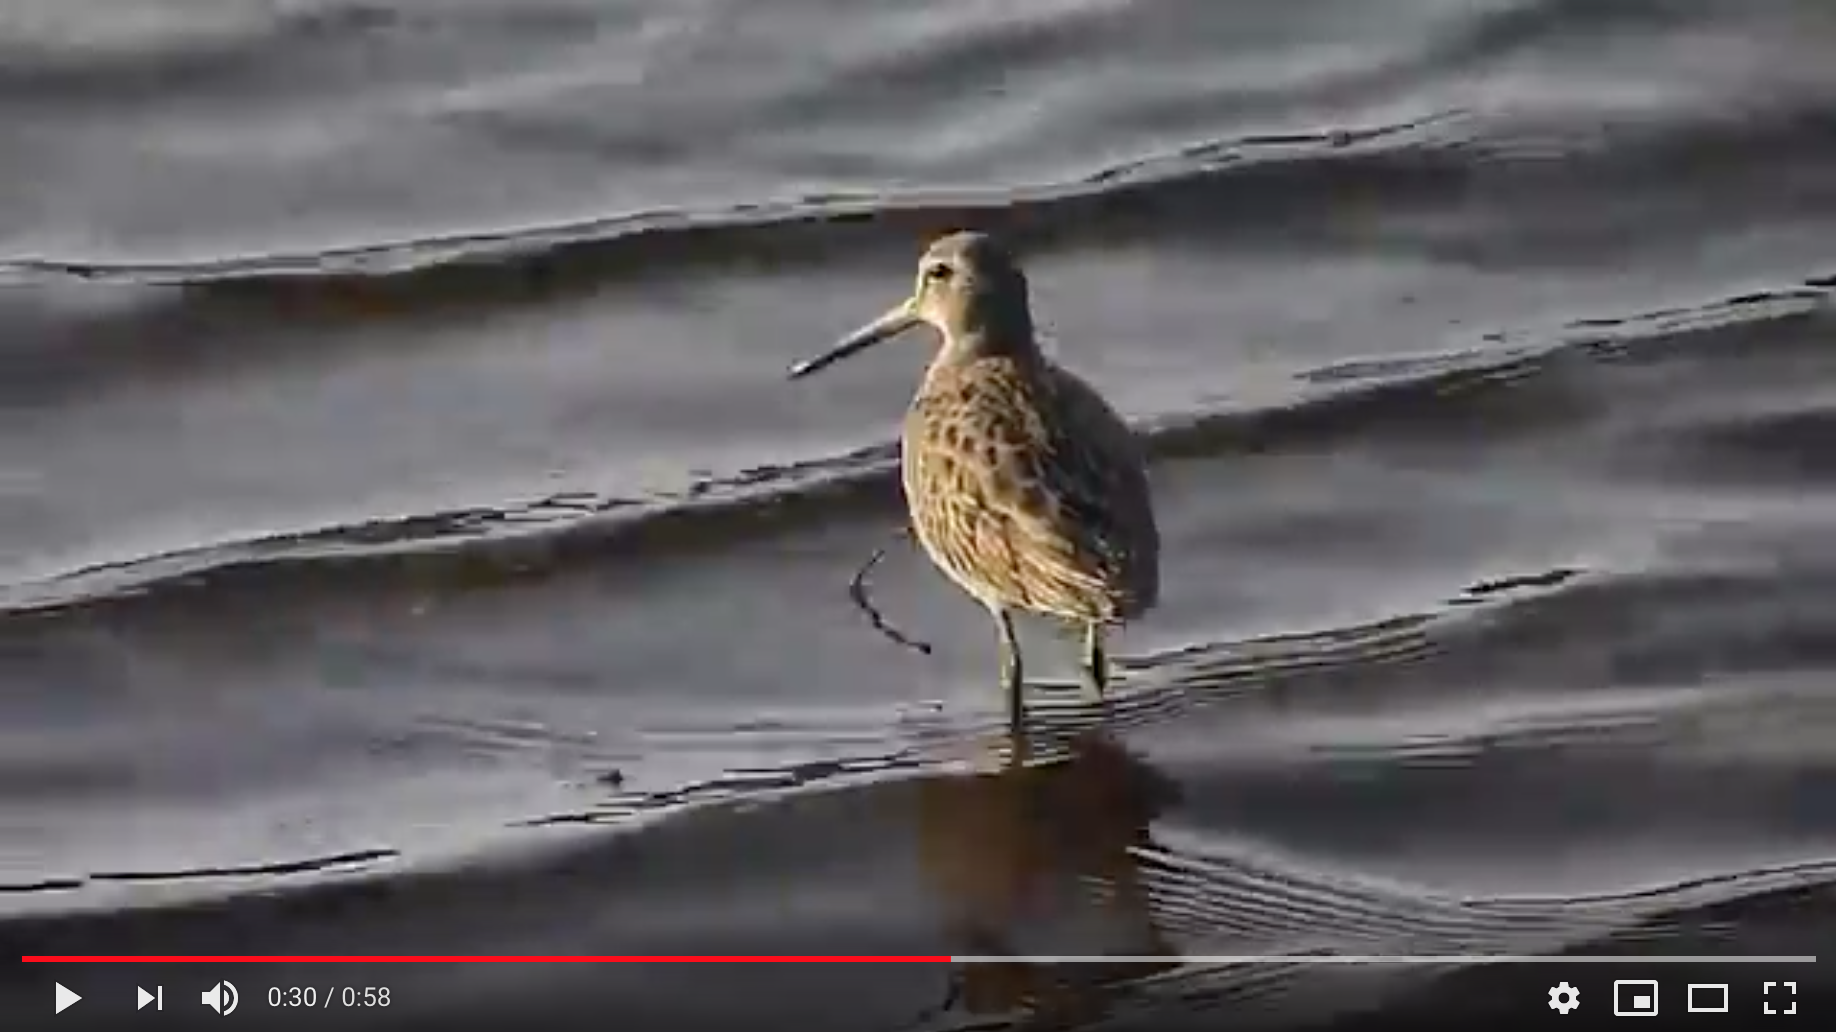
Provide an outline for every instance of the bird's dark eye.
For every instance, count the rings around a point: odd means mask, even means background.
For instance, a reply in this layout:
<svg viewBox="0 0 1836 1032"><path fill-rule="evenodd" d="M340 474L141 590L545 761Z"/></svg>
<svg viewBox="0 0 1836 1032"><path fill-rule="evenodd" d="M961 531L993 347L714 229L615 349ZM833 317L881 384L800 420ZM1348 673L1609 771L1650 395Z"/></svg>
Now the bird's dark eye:
<svg viewBox="0 0 1836 1032"><path fill-rule="evenodd" d="M941 263L927 266L924 272L925 280L932 282L946 282L952 277L952 269L947 265Z"/></svg>

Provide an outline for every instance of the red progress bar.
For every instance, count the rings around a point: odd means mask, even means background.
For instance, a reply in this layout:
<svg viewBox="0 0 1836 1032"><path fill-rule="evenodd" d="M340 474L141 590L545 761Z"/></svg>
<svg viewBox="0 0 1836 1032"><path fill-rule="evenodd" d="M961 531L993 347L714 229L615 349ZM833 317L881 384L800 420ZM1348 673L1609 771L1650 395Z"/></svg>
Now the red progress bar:
<svg viewBox="0 0 1836 1032"><path fill-rule="evenodd" d="M162 955L26 955L21 958L24 963L408 963L948 963L952 957L942 955L832 956L825 955L779 956L736 955L726 956L679 955L566 955L544 956L512 955L287 955L261 956Z"/></svg>

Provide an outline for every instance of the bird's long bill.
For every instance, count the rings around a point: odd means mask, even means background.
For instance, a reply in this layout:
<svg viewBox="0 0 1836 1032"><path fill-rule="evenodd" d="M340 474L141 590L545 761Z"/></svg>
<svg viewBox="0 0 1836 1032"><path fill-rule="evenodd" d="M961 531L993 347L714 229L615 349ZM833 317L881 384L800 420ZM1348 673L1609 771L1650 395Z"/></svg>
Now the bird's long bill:
<svg viewBox="0 0 1836 1032"><path fill-rule="evenodd" d="M804 377L851 355L912 328L919 322L911 299L899 304L871 322L852 332L828 351L794 365L789 374L791 380Z"/></svg>

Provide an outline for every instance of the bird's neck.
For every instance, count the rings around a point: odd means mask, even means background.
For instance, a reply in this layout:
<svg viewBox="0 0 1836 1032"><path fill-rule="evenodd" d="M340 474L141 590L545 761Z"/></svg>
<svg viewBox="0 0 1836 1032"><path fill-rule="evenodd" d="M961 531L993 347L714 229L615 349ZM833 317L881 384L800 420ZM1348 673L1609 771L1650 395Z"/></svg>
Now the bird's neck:
<svg viewBox="0 0 1836 1032"><path fill-rule="evenodd" d="M1024 306L970 306L958 322L949 327L936 361L938 365L964 365L990 358L1008 359L1029 369L1042 360L1030 314Z"/></svg>
<svg viewBox="0 0 1836 1032"><path fill-rule="evenodd" d="M1038 372L1044 360L1031 336L1020 337L983 333L948 336L931 364L928 379L933 383L949 380L991 362L1007 365L1029 378Z"/></svg>

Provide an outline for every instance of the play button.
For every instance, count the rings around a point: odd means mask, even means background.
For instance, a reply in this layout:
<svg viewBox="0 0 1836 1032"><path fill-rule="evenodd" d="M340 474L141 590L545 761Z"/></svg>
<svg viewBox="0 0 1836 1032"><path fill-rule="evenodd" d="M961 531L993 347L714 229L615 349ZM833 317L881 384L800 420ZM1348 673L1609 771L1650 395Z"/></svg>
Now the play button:
<svg viewBox="0 0 1836 1032"><path fill-rule="evenodd" d="M55 996L56 1000L54 1013L61 1013L72 1005L81 1000L81 996L58 983L55 987Z"/></svg>

